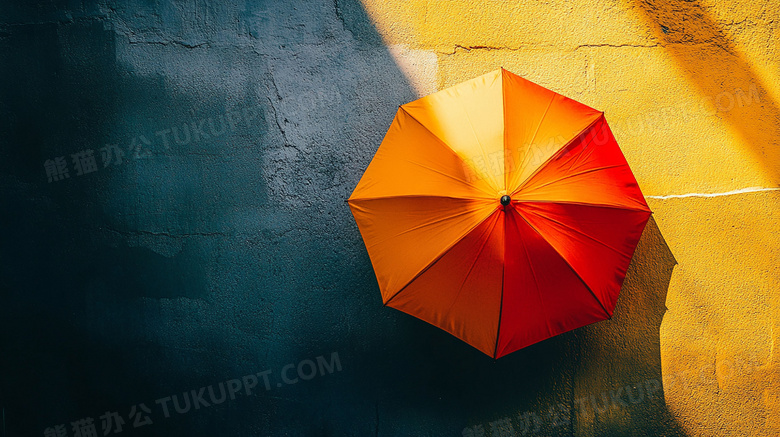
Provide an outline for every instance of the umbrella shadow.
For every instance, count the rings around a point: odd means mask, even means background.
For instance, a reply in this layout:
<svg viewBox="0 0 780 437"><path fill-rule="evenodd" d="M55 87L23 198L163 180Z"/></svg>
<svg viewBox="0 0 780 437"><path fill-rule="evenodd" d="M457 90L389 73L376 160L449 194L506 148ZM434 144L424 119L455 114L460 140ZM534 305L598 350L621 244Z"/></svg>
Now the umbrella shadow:
<svg viewBox="0 0 780 437"><path fill-rule="evenodd" d="M652 216L644 231L628 270L612 320L588 326L576 332L579 345L578 366L573 385L573 430L576 435L612 436L649 435L680 436L686 435L665 404L660 351L660 328L666 309L666 298L673 270L677 263Z"/></svg>
<svg viewBox="0 0 780 437"><path fill-rule="evenodd" d="M684 432L667 408L665 403L660 350L660 328L666 310L665 303L669 285L676 261L652 216L643 233L627 273L613 319L595 324L554 337L494 360L443 331L405 314L386 310L373 314L374 325L384 334L372 341L356 332L345 333L338 342L329 343L333 351L340 351L346 373L333 377L333 384L346 384L350 389L332 395L348 403L354 397L362 400L361 427L380 434L405 432L411 427L421 435L500 435L512 431L519 435L570 436L686 436ZM365 305L372 306L371 299L365 297ZM378 297L376 286L369 289Z"/></svg>
<svg viewBox="0 0 780 437"><path fill-rule="evenodd" d="M713 18L710 12L696 1L666 1L636 0L635 4L640 16L675 62L685 76L707 100L714 105L715 114L727 122L734 131L742 137L757 160L763 163L767 176L776 181L780 178L780 148L776 147L776 134L780 125L780 109L769 93L760 76L723 30L721 25Z"/></svg>

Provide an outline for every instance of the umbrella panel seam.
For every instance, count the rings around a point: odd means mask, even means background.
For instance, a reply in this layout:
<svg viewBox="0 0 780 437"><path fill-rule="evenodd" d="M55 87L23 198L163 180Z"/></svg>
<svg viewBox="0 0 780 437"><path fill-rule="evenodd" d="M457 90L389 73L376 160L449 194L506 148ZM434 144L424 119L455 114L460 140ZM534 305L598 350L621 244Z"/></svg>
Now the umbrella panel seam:
<svg viewBox="0 0 780 437"><path fill-rule="evenodd" d="M612 318L609 312L604 305L591 288L567 259L553 246L549 243L539 230L530 223L523 215L519 210L517 215L520 215L527 224L543 239L568 266L572 271L580 280L593 297L599 304L604 311L606 316L609 318Z"/></svg>
<svg viewBox="0 0 780 437"><path fill-rule="evenodd" d="M382 305L386 306L420 276L433 266L435 263L457 244L472 232L480 225L498 211L498 209L494 209L488 215L477 222L474 226L469 229L460 237L440 252L429 264L424 267L416 274L402 287Z"/></svg>
<svg viewBox="0 0 780 437"><path fill-rule="evenodd" d="M600 120L604 118L603 112L596 119L583 129L555 153L548 158L535 170L520 183L516 189L512 190L512 195L516 194L523 189L523 187L555 158L557 157L572 144L586 131L590 129Z"/></svg>
<svg viewBox="0 0 780 437"><path fill-rule="evenodd" d="M398 110L402 110L412 119L427 131L441 143L449 151L453 154L460 160L462 164L470 167L476 174L477 170L471 166L465 159L448 144L438 136L434 133L424 124L415 117L401 105ZM475 185L465 182L470 186L489 195L493 195L486 191Z"/></svg>

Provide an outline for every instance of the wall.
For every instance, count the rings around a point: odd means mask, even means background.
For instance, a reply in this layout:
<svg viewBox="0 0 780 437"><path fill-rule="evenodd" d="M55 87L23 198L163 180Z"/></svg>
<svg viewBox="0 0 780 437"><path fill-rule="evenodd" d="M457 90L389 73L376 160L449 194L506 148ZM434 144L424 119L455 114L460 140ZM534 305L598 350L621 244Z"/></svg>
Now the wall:
<svg viewBox="0 0 780 437"><path fill-rule="evenodd" d="M2 190L0 257L0 406L3 411L2 436L75 433L72 422L92 418L100 434L110 411L122 417L126 435L477 435L644 436L776 435L780 432L776 341L780 335L777 258L779 156L778 10L769 2L652 2L613 0L590 2L426 1L156 2L4 2L0 9L0 186ZM398 105L501 66L604 112L654 212L630 268L613 319L553 338L495 361L421 321L382 306L369 260L345 201L373 155ZM193 403L201 387L231 392L224 402Z"/></svg>

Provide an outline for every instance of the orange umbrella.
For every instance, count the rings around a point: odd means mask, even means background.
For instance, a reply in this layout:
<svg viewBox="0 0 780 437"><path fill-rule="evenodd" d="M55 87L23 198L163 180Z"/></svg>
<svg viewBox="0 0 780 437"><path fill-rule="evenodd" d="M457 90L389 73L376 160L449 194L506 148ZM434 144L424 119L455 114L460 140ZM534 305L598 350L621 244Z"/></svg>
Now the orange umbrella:
<svg viewBox="0 0 780 437"><path fill-rule="evenodd" d="M606 122L603 113L500 69L401 106L380 147L348 201L365 243L376 274L384 304L419 318L451 333L494 359L555 335L611 317L628 265L651 212Z"/></svg>

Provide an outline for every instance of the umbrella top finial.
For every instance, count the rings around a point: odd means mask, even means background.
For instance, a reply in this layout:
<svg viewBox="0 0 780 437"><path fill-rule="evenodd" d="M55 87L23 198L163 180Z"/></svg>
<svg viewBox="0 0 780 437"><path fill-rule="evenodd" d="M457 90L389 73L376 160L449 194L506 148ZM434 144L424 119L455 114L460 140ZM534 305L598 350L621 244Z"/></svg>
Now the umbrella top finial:
<svg viewBox="0 0 780 437"><path fill-rule="evenodd" d="M503 195L500 199L500 203L504 206L505 206L509 205L511 201L511 197L508 195Z"/></svg>

